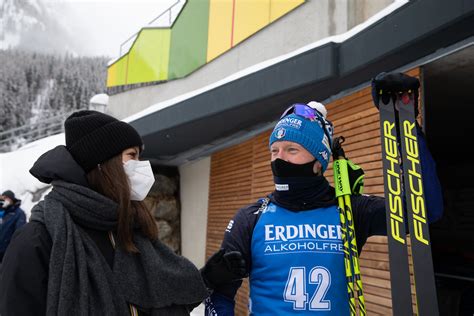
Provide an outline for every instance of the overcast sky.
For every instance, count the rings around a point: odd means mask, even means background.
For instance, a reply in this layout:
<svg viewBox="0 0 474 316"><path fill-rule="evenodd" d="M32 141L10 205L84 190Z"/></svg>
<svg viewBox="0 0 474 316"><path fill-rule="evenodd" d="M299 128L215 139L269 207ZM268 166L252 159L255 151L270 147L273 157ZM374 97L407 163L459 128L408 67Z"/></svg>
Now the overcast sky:
<svg viewBox="0 0 474 316"><path fill-rule="evenodd" d="M140 28L150 22L161 13L179 0L47 0L48 3L56 8L64 20L62 22L69 26L70 31L74 34L80 44L85 46L83 51L88 55L104 55L114 58L119 55L120 45L132 35L140 30Z"/></svg>

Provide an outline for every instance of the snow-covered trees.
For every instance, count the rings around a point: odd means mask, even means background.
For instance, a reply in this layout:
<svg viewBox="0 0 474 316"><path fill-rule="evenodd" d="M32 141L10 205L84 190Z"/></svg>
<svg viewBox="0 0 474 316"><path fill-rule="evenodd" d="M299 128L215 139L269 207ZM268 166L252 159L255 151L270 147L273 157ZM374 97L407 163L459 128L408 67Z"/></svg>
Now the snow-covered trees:
<svg viewBox="0 0 474 316"><path fill-rule="evenodd" d="M65 115L75 110L88 107L88 102L93 95L106 92L106 70L108 58L102 57L74 57L70 55L59 56L55 55L48 55L17 50L0 50L0 134L13 128L35 124L56 116ZM3 135L0 140L4 139L7 135Z"/></svg>

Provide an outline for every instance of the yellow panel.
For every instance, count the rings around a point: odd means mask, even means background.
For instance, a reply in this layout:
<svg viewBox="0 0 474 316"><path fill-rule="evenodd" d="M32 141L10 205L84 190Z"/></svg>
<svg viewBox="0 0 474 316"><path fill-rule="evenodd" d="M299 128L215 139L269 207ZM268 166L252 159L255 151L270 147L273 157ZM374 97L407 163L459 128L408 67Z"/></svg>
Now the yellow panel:
<svg viewBox="0 0 474 316"><path fill-rule="evenodd" d="M270 22L270 23L274 21L280 17L284 15L290 11L305 2L303 1L305 0L271 0Z"/></svg>
<svg viewBox="0 0 474 316"><path fill-rule="evenodd" d="M108 67L107 74L107 87L117 86L117 67L115 63Z"/></svg>
<svg viewBox="0 0 474 316"><path fill-rule="evenodd" d="M270 23L270 0L235 0L234 25L233 46L250 36Z"/></svg>
<svg viewBox="0 0 474 316"><path fill-rule="evenodd" d="M171 29L142 29L131 49L129 53L128 71L127 78L127 84L141 83L146 82L168 80L168 72L169 54Z"/></svg>
<svg viewBox="0 0 474 316"><path fill-rule="evenodd" d="M207 60L208 62L231 48L232 23L233 5L233 0L210 0L209 17L208 45L207 56Z"/></svg>
<svg viewBox="0 0 474 316"><path fill-rule="evenodd" d="M115 64L116 68L116 85L125 85L126 83L126 75L127 75L126 71L128 59L128 54L119 59Z"/></svg>

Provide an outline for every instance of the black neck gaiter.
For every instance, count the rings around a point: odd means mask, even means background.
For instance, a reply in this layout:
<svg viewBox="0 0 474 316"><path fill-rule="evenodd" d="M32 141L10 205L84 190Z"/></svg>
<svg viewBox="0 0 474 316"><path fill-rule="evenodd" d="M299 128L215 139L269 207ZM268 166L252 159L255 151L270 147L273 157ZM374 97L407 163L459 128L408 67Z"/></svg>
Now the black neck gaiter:
<svg viewBox="0 0 474 316"><path fill-rule="evenodd" d="M304 164L293 164L280 159L276 159L271 164L275 185L275 190L273 193L273 198L277 204L287 209L296 211L312 209L334 205L335 201L334 194L334 189L330 187L329 183L324 176L315 174L313 168L315 161Z"/></svg>

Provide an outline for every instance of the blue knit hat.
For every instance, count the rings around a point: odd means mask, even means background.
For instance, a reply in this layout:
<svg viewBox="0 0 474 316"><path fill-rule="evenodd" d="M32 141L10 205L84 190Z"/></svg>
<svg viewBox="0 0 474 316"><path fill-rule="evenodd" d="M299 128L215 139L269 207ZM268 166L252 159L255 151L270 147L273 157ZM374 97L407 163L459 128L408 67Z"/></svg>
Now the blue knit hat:
<svg viewBox="0 0 474 316"><path fill-rule="evenodd" d="M280 119L273 130L269 140L269 147L276 141L289 141L297 143L304 147L309 152L322 164L322 172L325 171L329 163L331 152L331 141L326 135L320 123L316 120L312 121L295 114L290 114Z"/></svg>

